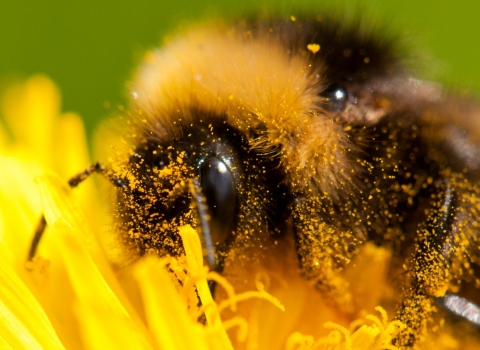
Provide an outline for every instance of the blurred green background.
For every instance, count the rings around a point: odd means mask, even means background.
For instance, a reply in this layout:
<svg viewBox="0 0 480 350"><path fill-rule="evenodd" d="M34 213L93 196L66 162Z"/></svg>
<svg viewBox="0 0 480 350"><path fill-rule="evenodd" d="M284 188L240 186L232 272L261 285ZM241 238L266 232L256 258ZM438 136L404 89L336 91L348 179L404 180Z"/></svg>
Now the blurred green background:
<svg viewBox="0 0 480 350"><path fill-rule="evenodd" d="M434 57L433 73L425 73L429 79L435 74L435 79L457 88L461 87L473 91L480 91L480 70L476 67L480 59L480 1L466 0L459 2L436 0L370 1L365 0L273 1L245 0L241 2L230 0L201 1L173 0L119 0L115 1L95 0L72 1L58 0L29 0L5 1L0 6L0 86L4 87L13 80L26 78L35 73L44 73L58 83L63 95L63 110L79 112L86 121L88 130L92 130L101 118L114 112L119 105L125 103L126 90L125 83L131 75L133 69L145 51L161 43L163 37L182 24L220 16L232 17L275 8L287 15L299 13L299 9L308 9L315 14L320 13L325 7L342 8L352 11L359 9L403 32L407 32L414 38L414 44Z"/></svg>

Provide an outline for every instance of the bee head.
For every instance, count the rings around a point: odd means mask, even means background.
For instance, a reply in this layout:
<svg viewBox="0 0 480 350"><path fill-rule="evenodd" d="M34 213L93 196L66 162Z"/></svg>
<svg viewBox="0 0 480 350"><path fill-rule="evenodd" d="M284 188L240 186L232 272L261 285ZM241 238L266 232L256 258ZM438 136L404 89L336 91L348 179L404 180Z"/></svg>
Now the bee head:
<svg viewBox="0 0 480 350"><path fill-rule="evenodd" d="M222 269L224 260L233 244L241 245L252 244L252 240L260 240L258 232L264 232L264 238L276 228L268 228L268 223L278 222L272 203L278 203L285 191L281 191L283 184L279 173L278 160L255 153L248 145L243 134L227 123L225 118L198 111L203 117L196 118L202 121L193 124L179 120L176 131L169 134L175 136L167 139L152 135L139 141L118 174L129 182L129 190L121 192L119 200L119 212L121 230L130 244L142 255L152 253L177 257L184 253L179 228L185 225L191 225L199 232L202 243L204 258L211 269ZM246 239L245 232L251 232L255 232L255 239ZM238 232L241 227L242 235Z"/></svg>

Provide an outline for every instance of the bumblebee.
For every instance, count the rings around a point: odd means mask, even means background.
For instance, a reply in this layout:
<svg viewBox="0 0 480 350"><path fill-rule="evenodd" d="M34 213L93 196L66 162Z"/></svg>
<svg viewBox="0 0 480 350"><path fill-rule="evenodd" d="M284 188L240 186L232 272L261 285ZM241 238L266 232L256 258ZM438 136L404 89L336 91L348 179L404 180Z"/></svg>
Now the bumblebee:
<svg viewBox="0 0 480 350"><path fill-rule="evenodd" d="M262 256L248 253L272 241L293 237L301 275L345 313L351 309L352 296L340 273L366 241L387 247L393 252L402 292L395 317L408 326L393 342L401 349L419 345L437 303L479 326L478 295L480 251L480 127L478 102L442 90L437 84L416 79L398 39L364 27L360 22L346 24L331 18L319 16L315 18L274 20L255 20L196 27L173 38L162 48L148 54L131 84L133 132L129 133L132 147L127 156L109 170L97 163L70 180L70 185L75 186L93 172L104 173L118 189L117 220L119 229L128 249L138 256L152 253L177 257L184 254L179 227L188 224L195 226L201 237L205 261L211 269L221 272L229 263L249 264ZM42 231L40 226L30 252L33 257Z"/></svg>

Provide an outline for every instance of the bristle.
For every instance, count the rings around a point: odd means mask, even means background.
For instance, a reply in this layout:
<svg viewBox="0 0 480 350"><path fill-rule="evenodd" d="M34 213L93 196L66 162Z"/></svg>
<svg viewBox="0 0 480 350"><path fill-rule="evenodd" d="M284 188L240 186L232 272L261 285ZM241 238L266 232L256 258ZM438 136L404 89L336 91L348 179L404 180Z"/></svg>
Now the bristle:
<svg viewBox="0 0 480 350"><path fill-rule="evenodd" d="M324 110L320 93L333 80L338 80L341 71L344 79L370 76L375 70L388 70L395 66L396 61L386 43L377 44L364 35L357 41L341 31L338 23L327 23L323 22L242 22L236 26L215 26L207 28L200 27L192 30L173 40L164 48L149 53L132 86L135 98L134 103L148 120L149 131L166 138L175 138L179 131L175 127L195 123L205 117L201 114L191 113L191 109L208 111L214 114L224 114L228 123L244 133L259 153L268 153L270 149L278 149L282 164L288 171L290 186L294 192L302 192L308 188L337 196L339 192L350 190L349 175L356 167L346 156L351 147L339 124L334 119L331 113ZM311 42L320 45L318 52L309 51L308 46ZM364 64L365 57L369 57L371 64ZM387 55L382 54L387 46Z"/></svg>

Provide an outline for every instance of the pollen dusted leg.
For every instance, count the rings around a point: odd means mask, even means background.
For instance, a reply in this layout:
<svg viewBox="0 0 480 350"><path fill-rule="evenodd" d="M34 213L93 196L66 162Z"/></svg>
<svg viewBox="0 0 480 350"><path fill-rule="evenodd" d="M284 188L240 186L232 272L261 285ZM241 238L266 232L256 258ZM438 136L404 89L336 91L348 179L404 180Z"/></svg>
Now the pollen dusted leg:
<svg viewBox="0 0 480 350"><path fill-rule="evenodd" d="M100 174L108 180L116 187L120 188L124 190L128 190L128 185L121 179L113 176L112 171L104 166L100 162L96 162L84 170L75 175L69 179L68 183L71 188L75 188L76 187L94 173ZM45 230L47 225L45 218L42 213L42 217L37 225L33 239L30 248L28 256L28 261L32 260L35 256L37 248Z"/></svg>
<svg viewBox="0 0 480 350"><path fill-rule="evenodd" d="M357 241L351 233L342 232L333 225L323 222L319 214L322 209L321 201L317 199L301 199L297 198L294 203L293 214L295 230L295 238L300 265L303 277L314 283L315 288L331 301L343 312L348 313L352 313L352 297L348 289L348 283L339 275L339 271L348 263L351 252L350 245Z"/></svg>
<svg viewBox="0 0 480 350"><path fill-rule="evenodd" d="M464 192L452 183L457 179L447 179L439 183L432 185L431 208L426 221L419 229L418 238L409 273L409 285L404 292L403 300L395 318L406 324L408 328L401 332L394 342L398 346L402 348L410 348L420 343L427 330L427 326L435 309L434 298L443 297L449 289L451 282L469 272L465 265L455 268L458 262L465 260L462 249L459 244L464 238L469 236L471 211L468 206L472 203L472 197L478 201L478 197L474 193Z"/></svg>

